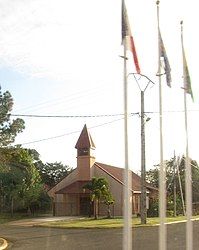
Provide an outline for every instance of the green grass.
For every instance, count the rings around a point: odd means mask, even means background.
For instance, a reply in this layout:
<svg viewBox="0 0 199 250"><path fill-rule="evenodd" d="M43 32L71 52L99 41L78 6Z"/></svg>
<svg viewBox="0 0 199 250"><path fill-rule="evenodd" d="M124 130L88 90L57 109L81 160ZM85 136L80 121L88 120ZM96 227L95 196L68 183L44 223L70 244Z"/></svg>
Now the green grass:
<svg viewBox="0 0 199 250"><path fill-rule="evenodd" d="M123 227L123 219L120 217L110 219L104 218L100 218L96 220L92 218L81 218L73 217L73 218L69 220L70 219L59 221L47 222L39 224L39 226L49 227L68 228L100 228L119 228ZM23 219L27 219L36 218L41 216L44 217L42 215L38 216L29 216L26 214L16 214L12 217L8 214L0 214L0 224L3 224L12 221ZM140 218L132 218L132 225L133 227L146 226L151 226L158 225L159 223L159 218L155 217L153 218L147 218L147 224L145 225L141 225ZM167 218L167 222L174 222L186 220L187 219L183 216L180 216L176 217L169 217ZM193 219L199 219L199 215L197 216L193 216Z"/></svg>
<svg viewBox="0 0 199 250"><path fill-rule="evenodd" d="M12 217L10 213L0 213L0 224L2 224L13 221L24 219L28 219L40 217L47 216L43 214L32 216L34 215L29 215L26 213L14 213L14 214ZM50 216L49 214L48 216Z"/></svg>
<svg viewBox="0 0 199 250"><path fill-rule="evenodd" d="M115 228L119 228L123 227L123 219L121 218L117 218L109 219L101 218L97 220L96 220L92 218L85 218L77 219L75 218L71 220L66 220L50 222L40 224L39 226L50 227L69 228ZM133 227L144 226L153 226L159 224L159 218L148 218L147 220L147 224L145 225L141 225L140 220L140 218L133 218L132 221L132 225ZM167 218L167 222L181 221L185 220L185 217L181 216L179 217L171 217ZM199 216L195 216L192 218L198 218L199 220Z"/></svg>
<svg viewBox="0 0 199 250"><path fill-rule="evenodd" d="M0 216L0 224L2 224L12 221L21 219L25 218L25 216L21 214L16 214L12 217L10 214L6 213L1 213Z"/></svg>

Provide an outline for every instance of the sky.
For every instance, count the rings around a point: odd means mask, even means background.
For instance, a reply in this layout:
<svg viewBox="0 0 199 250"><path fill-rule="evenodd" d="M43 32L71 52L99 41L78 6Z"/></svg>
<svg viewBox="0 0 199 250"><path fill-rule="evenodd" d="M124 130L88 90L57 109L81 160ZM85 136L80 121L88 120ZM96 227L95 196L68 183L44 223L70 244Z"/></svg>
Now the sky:
<svg viewBox="0 0 199 250"><path fill-rule="evenodd" d="M37 150L43 162L60 162L74 168L76 167L76 149L74 148L84 124L88 127L96 146L96 161L124 168L124 122L122 114L124 110L123 105L123 59L119 56L123 55L123 48L121 44L121 0L75 0L71 1L61 0L0 0L0 83L3 91L9 90L14 98L14 106L12 112L12 120L18 115L49 116L63 116L61 117L31 117L23 116L26 126L25 131L17 136L15 143L27 148L32 148ZM189 156L199 162L199 156L197 147L199 120L198 122L199 103L198 66L198 38L196 26L199 20L195 0L161 0L160 5L160 28L172 72L172 88L167 88L164 75L162 79L163 103L163 139L164 159L170 159L176 151L176 155L182 155L185 151L184 103L182 85L182 62L180 32L180 20L184 21L184 45L192 83L192 88L194 95L194 102L187 95L189 148ZM159 108L158 79L156 75L158 67L157 12L155 0L126 0L126 5L133 37L142 74L147 75L155 84L150 84L145 92L145 107L146 117L152 118L145 124L146 142L146 168L149 169L160 162L159 143ZM128 93L129 127L128 131L129 147L129 166L134 172L139 172L140 168L140 113L140 90L132 74L135 70L131 55L128 51L127 71L128 75ZM148 83L144 78L139 81L141 89Z"/></svg>

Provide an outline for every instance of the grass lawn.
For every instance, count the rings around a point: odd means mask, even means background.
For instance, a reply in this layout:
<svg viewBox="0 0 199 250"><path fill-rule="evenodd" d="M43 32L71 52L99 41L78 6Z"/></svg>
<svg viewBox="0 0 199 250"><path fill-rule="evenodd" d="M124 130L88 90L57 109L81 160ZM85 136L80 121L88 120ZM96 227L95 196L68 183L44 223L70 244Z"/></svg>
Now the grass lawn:
<svg viewBox="0 0 199 250"><path fill-rule="evenodd" d="M110 219L102 218L96 220L92 218L78 218L80 219L73 218L75 219L50 222L43 223L38 226L50 227L69 228L119 228L123 227L123 219L121 218L114 218ZM159 218L147 218L147 224L145 225L141 225L140 220L140 218L133 218L132 221L132 225L133 227L144 226L153 226L159 224ZM182 221L186 219L183 215L179 217L171 217L167 218L167 222L173 222ZM199 216L193 216L193 219L199 219Z"/></svg>
<svg viewBox="0 0 199 250"><path fill-rule="evenodd" d="M0 224L1 224L11 221L22 219L27 217L28 216L25 217L24 215L20 214L15 214L12 218L10 214L6 213L2 213L1 215L0 213Z"/></svg>
<svg viewBox="0 0 199 250"><path fill-rule="evenodd" d="M33 216L29 215L26 213L14 213L13 218L10 213L0 213L0 224L3 224L8 222L13 221L24 219L35 218L43 216L42 217L44 216L44 214L37 215Z"/></svg>

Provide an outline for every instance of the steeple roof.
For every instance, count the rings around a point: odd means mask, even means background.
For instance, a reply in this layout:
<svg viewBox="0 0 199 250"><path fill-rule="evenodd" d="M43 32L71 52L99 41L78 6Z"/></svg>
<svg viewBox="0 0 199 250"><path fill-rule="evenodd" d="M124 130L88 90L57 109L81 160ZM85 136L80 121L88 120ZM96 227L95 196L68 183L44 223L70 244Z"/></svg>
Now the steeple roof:
<svg viewBox="0 0 199 250"><path fill-rule="evenodd" d="M85 124L80 135L78 140L75 146L76 149L80 149L89 148L95 149L95 145L89 132L88 131L86 124Z"/></svg>

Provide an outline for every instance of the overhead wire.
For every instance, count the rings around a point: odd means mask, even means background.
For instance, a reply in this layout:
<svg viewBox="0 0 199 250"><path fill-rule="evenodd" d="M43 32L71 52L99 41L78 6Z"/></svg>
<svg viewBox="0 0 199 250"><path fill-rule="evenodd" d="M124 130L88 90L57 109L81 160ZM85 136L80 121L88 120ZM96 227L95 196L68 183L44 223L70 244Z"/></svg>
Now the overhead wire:
<svg viewBox="0 0 199 250"><path fill-rule="evenodd" d="M40 115L22 114L11 114L11 116L20 117L24 117L43 118L85 118L110 117L124 116L124 114L120 113L116 113L118 114L107 114L89 115ZM17 143L21 145L26 145L30 144L37 143L44 141L55 139L73 134L81 132L78 129L78 131L74 131L67 133L59 135L41 139L28 142L21 143ZM95 128L113 123L120 120L124 119L124 117L117 119L107 122L103 123L90 127L90 129ZM132 112L128 114L130 115L128 116L140 115L140 112ZM148 111L144 113L147 114L155 114L159 112L157 111ZM169 112L184 112L182 111L166 111ZM192 111L199 111L197 110L189 110Z"/></svg>
<svg viewBox="0 0 199 250"><path fill-rule="evenodd" d="M17 117L25 117L42 118L88 118L103 117L120 116L125 115L121 113L115 114L106 114L88 115L45 115L27 114L12 114L11 112L10 116ZM163 112L167 113L180 113L185 112L182 110L170 110L166 111ZM155 114L160 112L158 111L146 111L143 113L148 114ZM131 112L130 115L135 115L141 113L139 112ZM198 112L199 110L188 110L191 112Z"/></svg>
<svg viewBox="0 0 199 250"><path fill-rule="evenodd" d="M23 114L11 114L11 116L20 117L26 117L43 118L88 118L105 117L109 117L122 116L125 114L119 113L117 114L107 114L91 115L39 115ZM140 113L138 112L134 112L136 113L130 113L130 115L135 115Z"/></svg>
<svg viewBox="0 0 199 250"><path fill-rule="evenodd" d="M77 133L78 133L82 132L79 130L78 131L74 131L64 134L56 136L45 138L33 141L21 143L15 144L18 145L26 145L30 144L37 143L44 141L55 139L66 136ZM117 119L107 122L99 124L89 127L89 129L91 129L99 127L113 123L117 121L123 120L124 119L123 117L118 119Z"/></svg>

